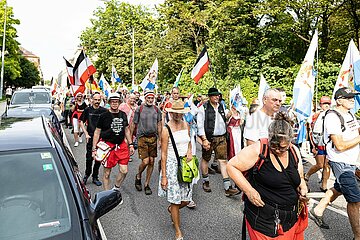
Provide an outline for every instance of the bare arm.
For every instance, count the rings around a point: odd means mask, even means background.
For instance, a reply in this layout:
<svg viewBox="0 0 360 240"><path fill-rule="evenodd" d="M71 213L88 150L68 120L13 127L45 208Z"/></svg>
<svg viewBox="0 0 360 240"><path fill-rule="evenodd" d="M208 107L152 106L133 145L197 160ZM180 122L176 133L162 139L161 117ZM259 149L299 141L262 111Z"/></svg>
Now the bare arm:
<svg viewBox="0 0 360 240"><path fill-rule="evenodd" d="M127 142L129 145L130 155L133 155L134 153L134 148L132 139L132 135L130 134L131 130L130 132L130 126L127 126L125 129L125 137L127 141Z"/></svg>
<svg viewBox="0 0 360 240"><path fill-rule="evenodd" d="M352 148L360 143L360 135L359 135L353 139L345 141L342 136L343 135L335 135L331 134L330 136L331 140L333 143L336 149L337 150L341 152L345 151Z"/></svg>
<svg viewBox="0 0 360 240"><path fill-rule="evenodd" d="M157 124L158 135L159 137L159 147L161 147L161 143L162 143L160 135L161 137L162 135L162 130L163 126L162 121L159 121Z"/></svg>
<svg viewBox="0 0 360 240"><path fill-rule="evenodd" d="M242 172L246 171L252 168L258 160L258 156L260 152L260 142L256 142L255 144L248 146L243 149L227 163L227 171L230 177L236 184L246 195L252 204L259 207L263 207L264 203L261 198L259 193L253 188L249 182L244 176Z"/></svg>
<svg viewBox="0 0 360 240"><path fill-rule="evenodd" d="M188 145L187 156L187 160L188 162L191 161L192 157L192 148L191 139L190 140ZM188 124L184 121L183 125L184 124L185 124L188 130L188 135L191 137L190 130L190 125Z"/></svg>
<svg viewBox="0 0 360 240"><path fill-rule="evenodd" d="M162 175L161 182L161 187L164 189L168 188L167 187L166 167L167 156L168 148L169 135L168 131L165 126L163 132L162 130L161 141L161 171Z"/></svg>
<svg viewBox="0 0 360 240"><path fill-rule="evenodd" d="M79 123L80 127L83 131L85 135L86 139L87 143L90 138L91 138L87 131L87 130L83 122L83 120L82 122L79 118Z"/></svg>
<svg viewBox="0 0 360 240"><path fill-rule="evenodd" d="M299 149L295 146L293 146L297 155L298 159L299 159L298 166L298 172L300 176L301 181L299 186L298 189L299 194L300 192L301 197L304 197L308 191L308 189L306 183L304 179L304 175L302 159L300 153Z"/></svg>
<svg viewBox="0 0 360 240"><path fill-rule="evenodd" d="M100 128L96 128L94 132L93 140L93 144L92 148L93 150L96 149L96 146L99 140L100 136L101 130Z"/></svg>
<svg viewBox="0 0 360 240"><path fill-rule="evenodd" d="M254 141L247 139L246 138L246 142L247 146L249 146L255 143Z"/></svg>

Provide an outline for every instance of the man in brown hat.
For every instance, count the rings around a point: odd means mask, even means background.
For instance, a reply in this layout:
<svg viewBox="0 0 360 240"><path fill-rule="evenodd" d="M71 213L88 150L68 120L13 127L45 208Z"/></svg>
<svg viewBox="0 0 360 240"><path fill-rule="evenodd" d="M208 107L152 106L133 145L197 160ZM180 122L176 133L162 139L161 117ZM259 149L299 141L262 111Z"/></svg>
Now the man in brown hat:
<svg viewBox="0 0 360 240"><path fill-rule="evenodd" d="M154 161L157 156L157 143L160 147L160 139L162 128L162 118L160 109L154 105L155 93L151 90L145 90L144 97L146 102L137 107L134 116L133 121L131 124L131 133L134 133L135 127L137 125L136 135L138 139L138 151L139 157L142 161L139 166L139 170L135 177L135 187L138 191L142 191L141 175L144 170L147 169L146 174L147 172L144 186L144 190L146 195L151 195L152 191L149 185L154 166Z"/></svg>
<svg viewBox="0 0 360 240"><path fill-rule="evenodd" d="M208 91L209 101L202 105L199 109L197 118L198 128L198 134L202 141L202 159L201 164L203 183L203 188L205 192L212 192L209 184L208 167L212 152L213 150L215 153L215 159L217 159L219 163L224 185L225 193L226 196L232 196L240 192L236 189L232 188L230 180L226 170L227 160L226 124L225 110L219 102L219 97L221 93L215 88L210 88Z"/></svg>

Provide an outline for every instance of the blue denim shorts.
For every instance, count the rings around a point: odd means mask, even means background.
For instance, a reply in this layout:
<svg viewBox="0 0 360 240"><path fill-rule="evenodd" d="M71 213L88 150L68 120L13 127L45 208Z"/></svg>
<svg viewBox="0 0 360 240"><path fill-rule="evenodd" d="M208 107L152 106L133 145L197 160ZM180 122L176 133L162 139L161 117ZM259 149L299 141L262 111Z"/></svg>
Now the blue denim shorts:
<svg viewBox="0 0 360 240"><path fill-rule="evenodd" d="M357 182L357 180L355 174L356 166L354 165L350 165L345 163L329 161L329 163L331 167L336 179L334 185L335 190L343 194L347 202L353 203L354 202L360 202L360 188Z"/></svg>

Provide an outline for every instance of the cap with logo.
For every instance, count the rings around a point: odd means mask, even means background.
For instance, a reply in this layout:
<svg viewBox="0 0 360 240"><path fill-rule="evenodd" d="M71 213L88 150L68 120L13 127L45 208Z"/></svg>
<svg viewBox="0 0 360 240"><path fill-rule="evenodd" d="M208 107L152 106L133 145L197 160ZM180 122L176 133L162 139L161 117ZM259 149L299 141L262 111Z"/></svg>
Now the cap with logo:
<svg viewBox="0 0 360 240"><path fill-rule="evenodd" d="M340 88L336 91L334 96L335 100L340 99L353 98L355 96L360 94L360 92L353 92L350 88L344 87L342 88Z"/></svg>

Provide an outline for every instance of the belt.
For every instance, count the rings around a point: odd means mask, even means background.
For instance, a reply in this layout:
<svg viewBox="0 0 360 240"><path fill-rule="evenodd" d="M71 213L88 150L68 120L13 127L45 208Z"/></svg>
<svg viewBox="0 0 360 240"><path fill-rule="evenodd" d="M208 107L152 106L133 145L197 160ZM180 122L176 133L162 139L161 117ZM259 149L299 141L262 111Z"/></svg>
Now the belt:
<svg viewBox="0 0 360 240"><path fill-rule="evenodd" d="M286 211L295 211L297 207L297 205L281 205L274 203L272 203L268 201L266 201L263 199L265 203L276 209L278 209Z"/></svg>

